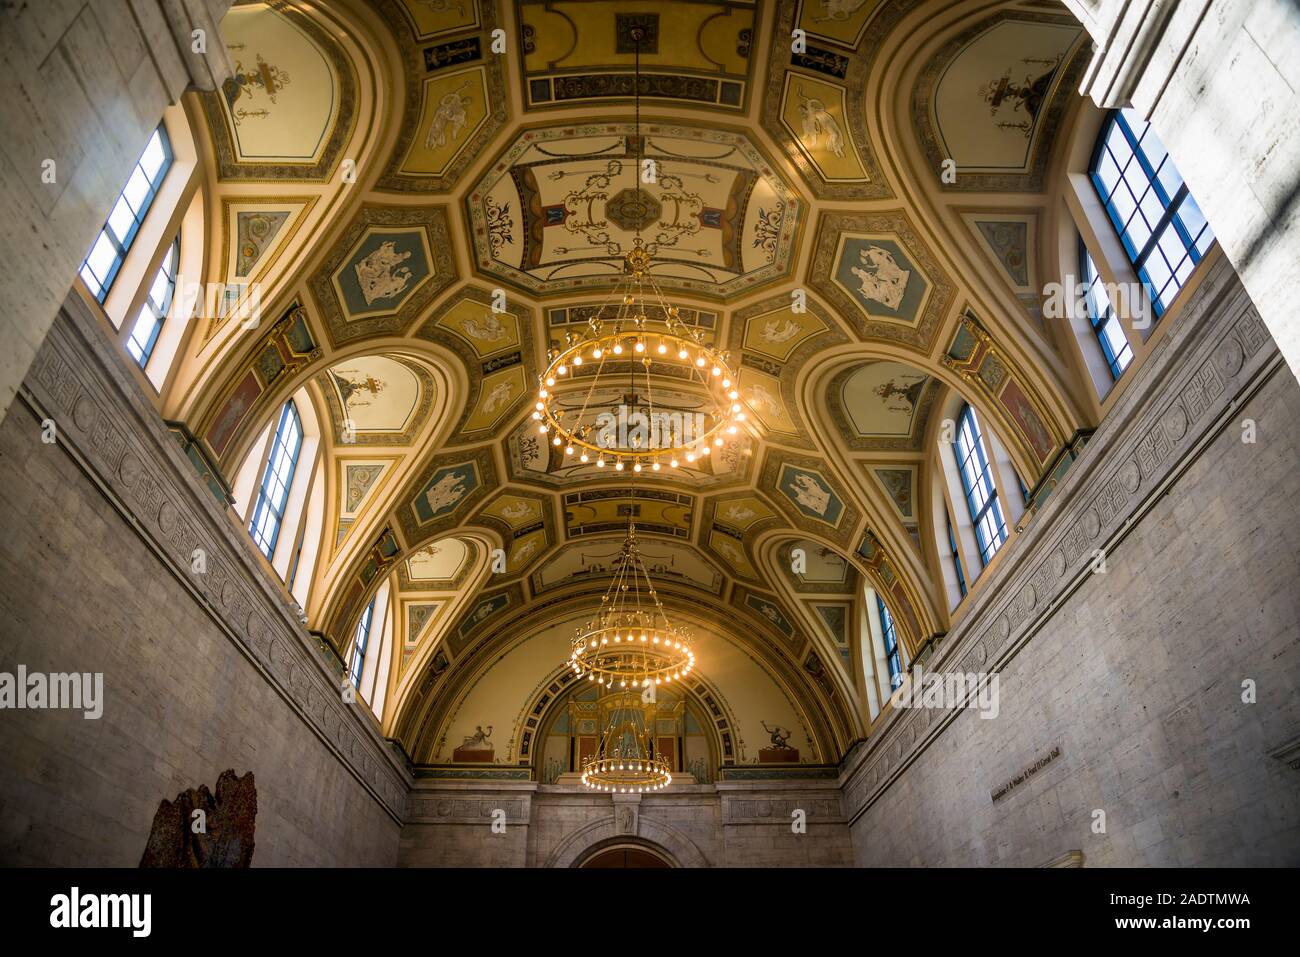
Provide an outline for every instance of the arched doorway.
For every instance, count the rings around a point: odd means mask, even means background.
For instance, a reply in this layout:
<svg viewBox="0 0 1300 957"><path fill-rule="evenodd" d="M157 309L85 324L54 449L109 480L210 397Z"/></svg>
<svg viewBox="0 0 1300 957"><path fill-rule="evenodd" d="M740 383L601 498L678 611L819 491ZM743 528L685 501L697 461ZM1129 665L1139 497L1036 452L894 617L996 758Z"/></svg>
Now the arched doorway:
<svg viewBox="0 0 1300 957"><path fill-rule="evenodd" d="M606 869L658 868L670 868L676 865L665 854L645 844L622 841L596 849L577 866L581 868Z"/></svg>

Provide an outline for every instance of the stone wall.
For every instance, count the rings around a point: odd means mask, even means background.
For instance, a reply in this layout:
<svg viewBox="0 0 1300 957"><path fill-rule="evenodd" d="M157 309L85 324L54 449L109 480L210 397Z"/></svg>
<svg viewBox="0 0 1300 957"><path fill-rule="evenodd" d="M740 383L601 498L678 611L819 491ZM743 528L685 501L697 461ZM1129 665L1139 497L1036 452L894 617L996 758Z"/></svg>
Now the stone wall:
<svg viewBox="0 0 1300 957"><path fill-rule="evenodd" d="M253 865L393 865L409 777L361 706L346 704L302 626L251 554L251 545L201 485L84 306L72 297L55 325L0 433L0 671L103 673L103 716L92 721L68 710L5 710L0 716L0 864L135 866L141 858L159 802L202 784L212 789L223 769L255 774L258 805ZM42 442L43 420L57 428L57 443ZM191 558L196 548L205 552L205 570L195 573Z"/></svg>
<svg viewBox="0 0 1300 957"><path fill-rule="evenodd" d="M37 2L0 3L0 55L6 67L0 75L0 183L0 259L7 265L0 277L0 363L0 416L5 413L96 235L168 104L175 103L187 88L215 90L231 72L229 57L216 28L231 0L41 0ZM205 31L203 52L196 52L192 32Z"/></svg>
<svg viewBox="0 0 1300 957"><path fill-rule="evenodd" d="M1300 857L1300 696L1300 390L1226 262L1214 268L1165 343L1153 355L990 585L953 629L930 663L934 671L999 672L999 715L987 720L972 710L894 710L881 731L849 757L843 776L857 863L870 866L1041 865L1071 851L1082 851L1085 865L1298 865ZM1098 548L1105 557L1105 572L1092 571ZM1254 691L1254 703L1242 701L1247 681ZM1256 442L1242 442L1252 420Z"/></svg>
<svg viewBox="0 0 1300 957"><path fill-rule="evenodd" d="M836 782L786 781L721 782L715 785L675 785L661 793L628 796L592 793L579 786L422 780L412 791L399 854L400 866L502 866L575 867L599 849L624 843L648 845L682 867L722 866L846 866L852 863L852 848ZM492 830L496 811L505 827ZM800 820L792 812L803 810Z"/></svg>
<svg viewBox="0 0 1300 957"><path fill-rule="evenodd" d="M1133 106L1149 118L1214 230L1219 244L1234 265L1296 378L1300 378L1300 321L1295 314L1293 293L1300 281L1300 87L1300 4L1287 0L1063 0L1089 30L1097 47L1081 89L1103 107Z"/></svg>

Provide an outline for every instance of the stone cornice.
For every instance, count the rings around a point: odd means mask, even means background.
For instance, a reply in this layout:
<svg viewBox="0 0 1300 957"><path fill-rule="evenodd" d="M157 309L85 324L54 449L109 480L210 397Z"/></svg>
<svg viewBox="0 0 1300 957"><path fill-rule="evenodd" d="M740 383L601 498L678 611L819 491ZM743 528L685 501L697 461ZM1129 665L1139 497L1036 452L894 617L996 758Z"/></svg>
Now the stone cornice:
<svg viewBox="0 0 1300 957"><path fill-rule="evenodd" d="M1196 29L1210 6L1210 0L1125 0L1108 4L1089 26L1097 48L1081 83L1080 92L1093 98L1098 105L1107 108L1126 106L1133 102L1135 92L1140 84L1155 94L1148 102L1154 102L1178 66Z"/></svg>
<svg viewBox="0 0 1300 957"><path fill-rule="evenodd" d="M1095 549L1110 549L1194 460L1201 447L1212 439L1222 422L1282 364L1281 356L1227 260L1219 258L1176 320L1177 325L1147 360L1080 457L1011 552L971 599L972 605L935 652L927 671L989 673L999 671L1026 645L1066 599L1089 578ZM890 709L871 738L858 744L845 761L840 777L850 822L862 815L959 714L958 710Z"/></svg>
<svg viewBox="0 0 1300 957"><path fill-rule="evenodd" d="M75 294L68 297L24 383L21 395L37 416L56 422L58 441L177 580L339 760L397 823L403 820L411 778L400 757L392 751L362 703L344 703L337 678L330 672L287 599L263 570L247 538L202 486L174 439L124 367L125 359L107 339L91 309ZM206 572L192 572L196 549L203 549Z"/></svg>

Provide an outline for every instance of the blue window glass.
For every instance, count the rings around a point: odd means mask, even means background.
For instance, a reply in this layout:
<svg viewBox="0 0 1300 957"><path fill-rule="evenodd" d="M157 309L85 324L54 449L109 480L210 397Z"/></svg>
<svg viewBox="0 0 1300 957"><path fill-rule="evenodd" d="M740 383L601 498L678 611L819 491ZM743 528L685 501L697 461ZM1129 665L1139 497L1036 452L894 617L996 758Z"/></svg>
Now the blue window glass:
<svg viewBox="0 0 1300 957"><path fill-rule="evenodd" d="M126 348L141 368L146 368L169 311L175 292L179 254L179 237L171 245L150 286L144 303L129 335Z"/></svg>
<svg viewBox="0 0 1300 957"><path fill-rule="evenodd" d="M249 527L254 542L268 559L273 556L284 516L284 512L302 444L303 434L300 418L292 399L283 406L276 429L269 458L262 478Z"/></svg>
<svg viewBox="0 0 1300 957"><path fill-rule="evenodd" d="M1090 324L1108 365L1113 379L1117 380L1132 361L1133 355L1128 339L1112 307L1109 295L1088 249L1081 243L1081 269L1086 292L1084 298Z"/></svg>
<svg viewBox="0 0 1300 957"><path fill-rule="evenodd" d="M104 301L172 162L172 151L164 128L160 125L154 132L113 207L107 222L98 235L80 268L80 276L100 303Z"/></svg>
<svg viewBox="0 0 1300 957"><path fill-rule="evenodd" d="M961 596L965 597L967 593L967 586L963 570L957 543L950 517L945 510L948 544L955 570Z"/></svg>
<svg viewBox="0 0 1300 957"><path fill-rule="evenodd" d="M375 601L373 597L362 615L355 633L351 660L349 668L352 685L359 689L364 666L365 655L371 630Z"/></svg>
<svg viewBox="0 0 1300 957"><path fill-rule="evenodd" d="M982 563L987 564L1006 539L1008 533L991 471L988 454L977 417L973 408L967 404L961 411L954 449L971 520L975 528Z"/></svg>
<svg viewBox="0 0 1300 957"><path fill-rule="evenodd" d="M897 688L902 682L902 662L894 622L886 606L877 593L876 598L879 619L884 641L884 647L890 675L890 688Z"/></svg>
<svg viewBox="0 0 1300 957"><path fill-rule="evenodd" d="M1101 133L1090 169L1091 179L1124 246L1151 299L1157 317L1163 314L1215 239L1210 228L1159 137L1137 111L1129 108L1112 112Z"/></svg>

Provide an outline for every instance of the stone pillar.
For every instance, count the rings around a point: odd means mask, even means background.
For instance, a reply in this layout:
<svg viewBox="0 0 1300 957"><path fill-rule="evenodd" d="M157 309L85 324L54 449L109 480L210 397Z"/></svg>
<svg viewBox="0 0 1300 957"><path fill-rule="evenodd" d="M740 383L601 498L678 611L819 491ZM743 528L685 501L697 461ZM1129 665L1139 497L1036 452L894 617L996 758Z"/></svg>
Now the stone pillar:
<svg viewBox="0 0 1300 957"><path fill-rule="evenodd" d="M1300 325L1294 299L1300 281L1300 6L1294 0L1064 0L1093 36L1097 48L1080 89L1102 107L1133 106L1151 119L1291 369L1300 379Z"/></svg>
<svg viewBox="0 0 1300 957"><path fill-rule="evenodd" d="M0 3L0 220L0 418L4 414L68 292L83 259L165 108L189 89L214 90L233 72L217 26L232 0L42 0L38 2ZM195 30L202 30L203 52L195 52Z"/></svg>

